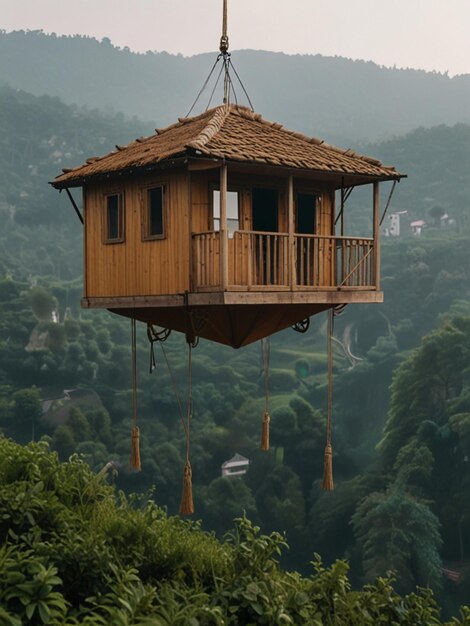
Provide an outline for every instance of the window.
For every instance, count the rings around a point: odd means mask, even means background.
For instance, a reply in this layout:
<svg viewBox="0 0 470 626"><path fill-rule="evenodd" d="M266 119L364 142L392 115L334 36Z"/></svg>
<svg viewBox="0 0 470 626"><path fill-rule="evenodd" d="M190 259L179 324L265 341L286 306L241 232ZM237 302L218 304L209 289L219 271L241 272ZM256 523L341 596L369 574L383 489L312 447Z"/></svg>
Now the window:
<svg viewBox="0 0 470 626"><path fill-rule="evenodd" d="M239 230L239 196L238 191L227 191L227 229L229 238L233 238L234 232ZM220 230L220 190L213 190L213 228L216 232Z"/></svg>
<svg viewBox="0 0 470 626"><path fill-rule="evenodd" d="M254 231L269 232L278 232L278 192L276 189L256 188L252 188L252 227Z"/></svg>
<svg viewBox="0 0 470 626"><path fill-rule="evenodd" d="M124 241L124 226L123 203L123 197L121 193L114 194L110 194L106 196L106 208L105 241L109 243L120 242Z"/></svg>
<svg viewBox="0 0 470 626"><path fill-rule="evenodd" d="M316 206L317 197L314 194L308 193L297 193L297 215L296 232L300 234L315 234Z"/></svg>
<svg viewBox="0 0 470 626"><path fill-rule="evenodd" d="M143 229L143 238L147 240L152 239L159 239L164 238L164 213L163 209L164 201L164 186L159 186L157 187L146 190L146 194L144 210Z"/></svg>

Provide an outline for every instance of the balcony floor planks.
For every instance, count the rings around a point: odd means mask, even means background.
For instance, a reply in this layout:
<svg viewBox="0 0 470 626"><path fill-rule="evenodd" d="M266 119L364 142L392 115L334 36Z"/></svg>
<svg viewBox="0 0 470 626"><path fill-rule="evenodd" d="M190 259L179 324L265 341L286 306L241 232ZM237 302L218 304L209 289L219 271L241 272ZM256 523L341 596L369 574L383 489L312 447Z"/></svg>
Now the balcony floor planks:
<svg viewBox="0 0 470 626"><path fill-rule="evenodd" d="M110 308L114 309L125 308L165 308L180 307L193 306L236 305L267 305L324 304L333 306L338 304L383 302L383 292L353 288L328 290L282 291L217 291L197 293L188 293L186 297L184 295L119 297L82 298L82 308Z"/></svg>

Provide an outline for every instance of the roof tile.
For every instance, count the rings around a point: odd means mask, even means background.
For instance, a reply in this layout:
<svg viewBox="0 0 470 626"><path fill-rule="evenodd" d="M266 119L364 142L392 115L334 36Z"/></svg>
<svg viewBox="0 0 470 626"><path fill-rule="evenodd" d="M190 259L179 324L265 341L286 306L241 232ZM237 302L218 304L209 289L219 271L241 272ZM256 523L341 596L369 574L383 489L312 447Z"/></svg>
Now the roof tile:
<svg viewBox="0 0 470 626"><path fill-rule="evenodd" d="M54 186L63 187L81 184L91 177L114 174L130 168L142 168L151 167L163 161L186 155L196 150L203 156L242 162L260 163L299 169L370 176L382 179L402 177L393 167L383 165L375 159L358 155L350 149L344 150L331 146L319 139L308 137L298 132L286 130L280 123L267 121L259 114L239 105L222 105L193 118L181 118L169 127L156 130L155 134L147 138L139 138L125 146L116 146L116 150L104 156L90 158L83 165L61 174L53 182Z"/></svg>

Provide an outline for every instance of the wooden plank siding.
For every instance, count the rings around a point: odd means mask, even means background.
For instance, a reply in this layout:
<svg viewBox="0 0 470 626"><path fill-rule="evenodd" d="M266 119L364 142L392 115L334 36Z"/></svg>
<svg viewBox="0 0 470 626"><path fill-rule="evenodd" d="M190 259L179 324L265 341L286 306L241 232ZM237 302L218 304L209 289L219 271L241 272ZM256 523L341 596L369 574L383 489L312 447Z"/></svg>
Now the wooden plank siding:
<svg viewBox="0 0 470 626"><path fill-rule="evenodd" d="M85 297L105 297L158 295L180 293L190 289L190 276L188 218L188 194L187 175L184 170L172 170L164 173L116 183L102 183L86 188L85 231ZM164 218L165 238L143 241L143 214L146 189L164 184ZM106 209L105 196L111 193L123 193L124 211L124 241L120 243L104 243L105 213Z"/></svg>
<svg viewBox="0 0 470 626"><path fill-rule="evenodd" d="M213 231L212 208L212 190L219 187L219 168L202 171L187 171L181 168L120 181L89 185L85 191L85 298L103 298L181 294L187 291L212 291L220 288L220 235ZM313 188L311 181L293 178L294 208L296 213L296 193L311 193L317 196L315 231L316 238L293 236L294 253L289 252L288 226L289 222L287 179L285 175L281 177L251 176L228 170L228 190L236 189L239 194L239 231L228 240L228 289L250 288L271 290L291 288L298 282L297 288L330 288L335 282L336 243L331 239L335 192L324 184ZM252 233L251 191L253 187L278 189L278 218L279 234ZM148 188L164 185L164 239L148 240L143 239L144 205ZM124 241L120 243L105 243L106 194L123 193L124 227ZM296 269L291 275L295 283L290 286L289 271L291 260L296 262Z"/></svg>

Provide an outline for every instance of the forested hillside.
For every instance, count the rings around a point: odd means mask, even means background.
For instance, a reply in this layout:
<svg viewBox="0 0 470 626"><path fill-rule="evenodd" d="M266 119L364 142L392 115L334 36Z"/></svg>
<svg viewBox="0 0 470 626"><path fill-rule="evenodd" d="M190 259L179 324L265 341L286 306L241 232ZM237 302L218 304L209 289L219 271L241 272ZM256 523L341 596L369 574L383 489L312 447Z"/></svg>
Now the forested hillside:
<svg viewBox="0 0 470 626"><path fill-rule="evenodd" d="M394 567L400 592L410 592L416 584L433 587L446 610L454 610L469 595L470 515L467 504L470 412L468 386L470 331L470 234L467 220L470 191L470 126L459 125L416 130L404 137L362 148L411 175L397 189L393 206L430 222L421 238L405 237L383 241L384 305L348 307L336 325L333 444L336 491L332 494L321 493L326 397L325 319L318 315L306 336L287 331L271 338L271 451L267 454L258 451L263 402L259 345L236 351L201 341L194 355L194 408L192 458L197 513L204 528L223 534L243 511L266 532L283 529L292 548L282 556L285 564L307 573L314 550L328 561L344 557L350 560L352 583L359 586ZM106 312L80 310L81 278L81 226L67 199L46 185L60 170L152 130L152 126L131 118L65 105L56 98L38 97L5 86L0 92L1 185L0 190L0 431L22 443L43 437L63 460L78 451L96 472L113 460L116 485L130 492L154 489L155 502L175 514L179 500L185 446L171 376L183 397L186 383L186 349L183 339L173 334L165 345L171 375L162 352L157 352L157 370L148 374L148 344L144 328L139 329L139 401L143 471L134 475L128 468L131 426L130 333L127 322ZM220 465L238 451L252 461L245 478L228 480L220 478ZM432 209L440 204L456 221L445 230L432 222ZM360 197L352 194L346 219L364 223ZM442 576L442 563L457 575L453 582Z"/></svg>
<svg viewBox="0 0 470 626"><path fill-rule="evenodd" d="M60 463L43 442L23 447L0 438L0 541L0 618L2 625L101 626L105 624L145 626L238 626L242 624L340 626L387 624L425 626L443 625L432 592L424 589L402 597L395 592L392 578L382 578L358 591L352 591L346 562L338 562L327 569L316 555L305 577L279 568L279 556L288 546L280 533L265 535L245 517L238 519L235 528L222 543L193 524L166 516L164 511L146 498L118 494L106 482L105 471L97 475L75 454L68 463ZM469 622L469 608L463 608L458 619L446 622L446 626L463 626Z"/></svg>
<svg viewBox="0 0 470 626"><path fill-rule="evenodd" d="M233 52L233 62L247 89L256 110L266 117L313 136L319 136L340 144L365 140L371 141L402 134L420 126L429 127L441 124L470 123L470 75L453 77L421 71L383 68L371 62L355 61L338 57L306 56L246 50ZM106 39L100 42L88 37L61 37L35 32L0 33L0 81L38 95L46 94L59 97L66 102L122 112L129 116L136 115L145 120L153 120L160 126L171 123L178 117L186 114L210 70L216 55L205 54L187 58L163 53L136 54L127 49L117 49ZM201 100L199 107L207 107L210 89ZM158 28L154 45L158 49Z"/></svg>
<svg viewBox="0 0 470 626"><path fill-rule="evenodd" d="M6 86L0 88L0 217L2 224L0 235L0 268L3 273L9 271L24 277L31 273L39 275L52 275L61 279L78 278L81 273L81 244L79 223L65 196L61 196L47 184L66 166L82 162L89 156L114 148L115 143L126 143L143 134L152 132L152 128L135 119L127 119L121 114L104 114L97 111L65 105L56 98L46 96L34 97L25 92Z"/></svg>

